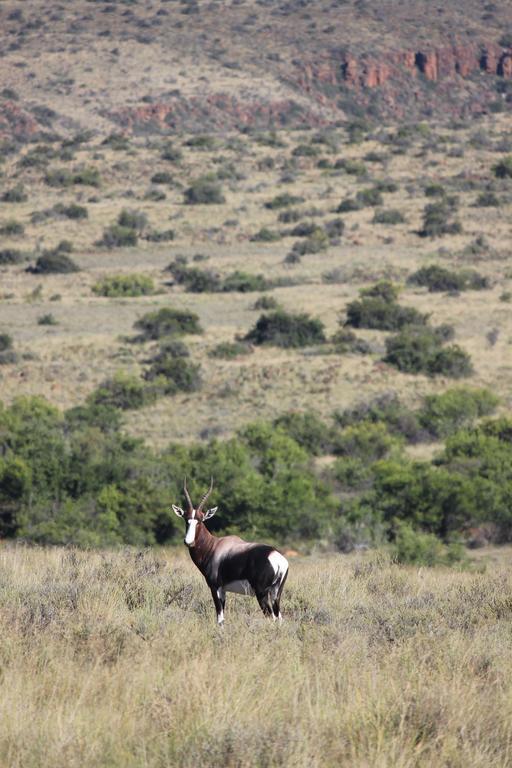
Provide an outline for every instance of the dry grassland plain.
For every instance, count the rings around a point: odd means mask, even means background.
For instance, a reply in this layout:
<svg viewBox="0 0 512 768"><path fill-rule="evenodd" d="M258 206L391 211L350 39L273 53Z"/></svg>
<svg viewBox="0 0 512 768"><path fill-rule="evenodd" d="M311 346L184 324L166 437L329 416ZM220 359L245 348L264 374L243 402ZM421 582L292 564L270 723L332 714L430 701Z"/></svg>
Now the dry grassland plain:
<svg viewBox="0 0 512 768"><path fill-rule="evenodd" d="M0 707L0 762L11 768L74 767L255 766L418 768L424 766L506 768L512 761L511 574L504 552L500 550L487 569L481 560L472 572L397 567L380 555L295 558L283 599L285 620L281 626L264 620L254 599L231 596L224 631L216 629L210 595L187 555L179 551L82 553L71 550L41 550L12 547L0 552L0 658L2 667Z"/></svg>
<svg viewBox="0 0 512 768"><path fill-rule="evenodd" d="M371 345L367 355L257 348L253 354L226 361L207 356L215 345L247 333L261 313L253 309L259 293L187 293L164 268L179 255L188 258L189 265L225 275L240 269L285 284L268 292L288 311L306 312L322 320L330 334L344 321L346 305L365 287L384 277L401 285L400 302L431 315L432 324L452 323L456 342L471 355L475 371L468 385L489 387L501 396L504 409L510 407L512 315L505 298L512 284L509 262L511 196L508 181L496 179L491 169L502 157L507 138L507 120L500 115L481 119L473 128L426 126L397 139L397 129L385 129L359 143L350 143L345 130L282 132L268 140L241 135L213 139L213 149L187 145L190 137L180 136L173 144L184 154L179 164L161 158L168 140L133 138L117 151L97 140L73 148L73 161L48 160L46 168L24 168L20 160L34 149L30 146L4 159L3 188L24 184L28 201L2 205L2 224L15 220L24 226L24 234L2 237L2 247L22 250L31 259L65 239L73 243L72 257L82 271L65 275L42 275L26 272L27 263L1 267L0 328L12 336L20 361L0 369L2 398L6 403L19 394L41 394L63 409L80 403L104 380L119 370L140 375L152 346L130 344L134 322L146 312L166 306L197 312L205 334L186 339L194 361L201 363L203 386L199 392L162 398L144 410L126 413L126 428L159 448L171 440L192 441L204 435L226 436L255 417L272 418L287 409L312 409L324 417L380 392L394 390L408 405L415 405L426 393L443 391L451 382L447 379L405 375L382 362L386 332L362 330L359 335ZM336 243L293 264L284 261L297 239L289 234L294 225L278 222L279 212L293 209L302 221L322 225L335 218L343 218L346 230ZM475 268L489 280L489 289L448 295L405 284L412 271L433 263L452 269ZM135 247L100 248L95 244L125 208L144 213L153 231L175 230L173 242L155 243L140 239ZM424 195L431 184L458 198L456 217L462 224L462 232L433 239L418 236L425 206L438 198ZM93 295L92 285L106 275L135 273L153 278L157 295L119 299ZM337 215L339 202L381 182L393 183L377 210L399 210L405 222L392 225L374 223L375 206ZM220 178L225 204L185 205L183 192L192 181L212 172ZM43 178L50 169L85 167L98 169L101 186L48 187ZM34 217L34 212L48 211L58 204L76 203L87 208L89 218L73 221L60 216ZM271 210L264 206L277 195L286 193L304 200L288 209ZM493 190L501 205L484 208L475 204L481 192ZM367 171L360 177L335 167L337 161L361 163ZM255 242L250 239L264 227L282 235L276 242ZM296 147L310 146L318 153L314 158L293 154ZM155 172L168 172L170 184L151 184ZM58 324L38 325L38 319L51 312ZM165 199L148 200L148 190L164 192ZM322 158L329 166L317 168Z"/></svg>

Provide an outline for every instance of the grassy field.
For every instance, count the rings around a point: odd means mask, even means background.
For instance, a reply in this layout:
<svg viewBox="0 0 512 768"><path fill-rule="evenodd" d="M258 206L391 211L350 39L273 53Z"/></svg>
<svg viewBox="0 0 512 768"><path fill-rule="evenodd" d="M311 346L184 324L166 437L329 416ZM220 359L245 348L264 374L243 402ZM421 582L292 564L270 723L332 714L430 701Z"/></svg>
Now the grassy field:
<svg viewBox="0 0 512 768"><path fill-rule="evenodd" d="M487 568L481 559L470 572L399 567L377 554L293 558L282 605L285 620L282 626L266 623L253 599L230 596L225 631L217 630L209 591L184 551L82 553L70 550L3 547L0 554L0 763L11 768L130 766L291 766L488 767L510 766L512 758L511 574L506 562L510 551L501 551Z"/></svg>
<svg viewBox="0 0 512 768"><path fill-rule="evenodd" d="M152 348L129 343L135 321L145 312L167 306L197 312L205 334L187 339L193 361L202 364L202 390L163 398L142 410L125 414L128 429L160 447L173 439L189 441L210 435L226 436L255 417L273 418L285 409L311 409L323 416L391 389L413 406L427 393L443 391L451 384L445 377L407 376L381 362L387 333L363 329L359 335L370 345L368 354L331 355L329 349L289 351L267 347L231 360L212 359L209 354L217 344L245 334L261 314L253 308L260 293L192 293L175 284L166 266L179 255L188 259L188 265L225 276L237 270L263 275L278 285L268 292L285 310L307 312L323 321L330 335L343 320L346 304L377 279L390 278L401 286L400 302L430 314L432 324L452 323L456 342L471 355L475 371L468 384L493 388L509 408L511 316L507 302L512 277L508 266L511 198L509 180L495 178L492 169L507 149L507 118L496 114L471 126L413 126L402 138L396 128L376 130L354 144L345 130L280 132L275 136L216 136L205 149L190 145L191 136L179 135L172 145L183 154L178 164L161 158L167 139L129 138L124 149L113 149L96 138L72 148L72 160L59 161L60 143L22 146L5 157L2 189L24 185L29 200L4 204L0 225L15 221L24 228L22 233L2 235L2 248L18 250L27 256L20 264L1 266L0 330L12 335L18 361L1 367L2 400L8 402L18 394L41 394L63 409L80 403L104 380L120 369L140 376ZM406 278L419 267L434 263L451 269L476 268L489 282L488 289L460 294L434 293L406 284ZM96 243L125 208L146 216L146 232L174 229L174 241L156 244L141 237L135 247L101 248ZM322 226L342 217L346 230L325 249L289 264L285 259L299 238L290 234L295 224L278 221L283 210L292 211L300 223ZM425 206L441 198L425 194L431 185L456 198L456 216L463 230L434 239L418 236ZM157 294L135 298L106 298L93 295L92 286L102 277L117 274L141 274L154 280ZM25 270L45 250L55 248L62 239L72 242L72 258L82 270L71 274L36 275ZM53 188L44 182L46 172L61 168L97 168L101 186ZM184 205L183 194L189 183L212 172L226 197L223 204ZM339 214L335 211L340 201L380 184L389 185L379 205ZM69 221L54 208L72 203L86 207L89 218ZM393 226L374 222L375 211L398 210L405 220ZM283 209L269 209L265 205L279 194L289 194L303 200ZM264 226L278 235L276 242L254 242L250 239ZM475 203L482 192L493 192L500 205L484 207ZM24 157L42 150L43 167L23 166ZM164 170L172 180L164 185L152 185L153 175ZM345 171L342 163L357 164L365 170L359 176ZM296 148L304 146L317 153L314 157L296 155ZM163 198L154 201L147 193L157 187ZM54 326L38 322L51 313Z"/></svg>

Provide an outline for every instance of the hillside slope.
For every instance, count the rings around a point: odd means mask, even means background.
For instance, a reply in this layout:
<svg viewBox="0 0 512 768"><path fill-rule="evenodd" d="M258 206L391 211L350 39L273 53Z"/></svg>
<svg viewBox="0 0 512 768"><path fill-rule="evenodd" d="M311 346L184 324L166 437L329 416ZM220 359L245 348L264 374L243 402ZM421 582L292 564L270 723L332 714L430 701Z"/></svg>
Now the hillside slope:
<svg viewBox="0 0 512 768"><path fill-rule="evenodd" d="M28 138L42 132L68 133L86 128L110 133L114 128L141 133L289 126L318 126L364 115L392 118L462 115L507 109L512 97L512 7L468 0L427 9L423 2L316 1L279 3L262 0L238 0L232 3L195 0L176 2L96 2L77 0L64 4L21 1L3 1L0 11L0 72L5 85L0 95L0 137Z"/></svg>

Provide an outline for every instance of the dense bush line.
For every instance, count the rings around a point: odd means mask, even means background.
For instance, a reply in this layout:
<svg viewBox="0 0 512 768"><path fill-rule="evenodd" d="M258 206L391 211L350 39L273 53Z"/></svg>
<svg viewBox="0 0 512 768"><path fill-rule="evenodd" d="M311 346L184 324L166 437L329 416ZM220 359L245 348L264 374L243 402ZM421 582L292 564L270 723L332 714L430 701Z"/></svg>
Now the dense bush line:
<svg viewBox="0 0 512 768"><path fill-rule="evenodd" d="M121 374L104 383L83 406L61 413L42 398L20 398L0 411L0 537L21 537L29 541L90 546L126 543L140 545L169 541L182 534L169 509L171 501L180 500L183 477L187 474L193 495L201 493L211 474L215 476L219 512L212 524L214 530L237 531L284 541L324 538L340 549L391 542L400 558L449 562L458 552L449 544L458 536L470 537L475 527L482 526L496 542L512 540L512 420L504 418L484 421L475 427L475 420L490 415L496 406L496 398L486 390L457 389L428 397L418 411L407 410L394 396L386 396L343 413L328 425L312 413L286 413L273 423L254 423L244 428L232 439L186 446L172 443L160 453L122 432L120 408L144 406L153 383L160 387L165 379L171 391L196 387L197 374L181 341L164 343L149 367L145 381ZM410 460L403 448L407 442L446 436L446 446L432 462ZM336 455L334 464L315 466L314 456ZM450 546L437 545L432 536Z"/></svg>

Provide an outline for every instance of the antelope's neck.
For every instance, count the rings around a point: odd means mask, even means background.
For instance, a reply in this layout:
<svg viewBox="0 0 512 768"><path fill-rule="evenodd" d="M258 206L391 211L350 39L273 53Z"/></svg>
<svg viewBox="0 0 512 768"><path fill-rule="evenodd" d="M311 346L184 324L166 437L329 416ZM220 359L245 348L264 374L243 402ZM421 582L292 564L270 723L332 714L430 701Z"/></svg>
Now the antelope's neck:
<svg viewBox="0 0 512 768"><path fill-rule="evenodd" d="M195 544L193 547L189 547L189 551L191 558L196 566L204 573L208 563L213 553L216 541L216 537L211 534L203 523L201 521L197 526L195 538Z"/></svg>

